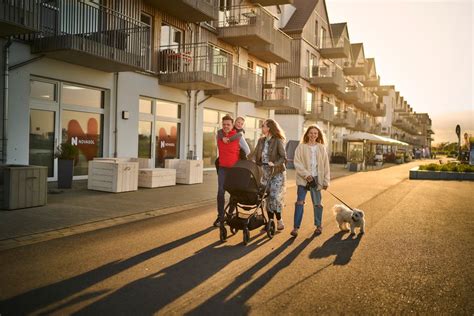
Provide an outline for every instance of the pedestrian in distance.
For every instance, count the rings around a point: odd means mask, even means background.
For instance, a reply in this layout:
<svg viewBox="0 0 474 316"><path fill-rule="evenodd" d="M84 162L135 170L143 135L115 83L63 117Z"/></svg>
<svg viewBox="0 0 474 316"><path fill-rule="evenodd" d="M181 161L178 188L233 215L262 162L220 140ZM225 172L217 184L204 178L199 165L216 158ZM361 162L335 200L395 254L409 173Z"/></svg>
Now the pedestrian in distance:
<svg viewBox="0 0 474 316"><path fill-rule="evenodd" d="M309 190L312 199L314 214L314 224L316 227L314 233L318 235L322 233L322 216L323 210L321 190L328 188L330 180L330 167L328 154L324 142L324 135L321 130L317 125L310 125L304 134L300 143L296 149L294 159L294 165L296 170L297 200L295 204L294 223L294 228L291 233L292 236L296 237L302 222L306 195Z"/></svg>
<svg viewBox="0 0 474 316"><path fill-rule="evenodd" d="M238 133L234 128L234 119L229 115L225 115L222 119L222 133L223 137L219 139L219 135L216 135L218 151L219 166L218 171L218 181L217 204L217 208L218 214L216 219L213 224L216 227L220 226L223 222L225 211L225 196L224 183L226 174L231 167L239 160L239 154L241 147L241 140L230 141L226 143L223 139L224 137L229 139ZM246 156L251 152L244 138L240 137L245 143L244 150Z"/></svg>
<svg viewBox="0 0 474 316"><path fill-rule="evenodd" d="M276 121L268 118L261 126L263 136L259 139L255 148L247 158L254 161L261 167L263 171L262 184L265 187L268 183L269 191L266 201L266 208L269 218L272 219L276 216L278 230L282 230L285 228L281 215L284 204L284 196L286 188L286 169L285 164L287 160L284 142L285 138L284 133Z"/></svg>

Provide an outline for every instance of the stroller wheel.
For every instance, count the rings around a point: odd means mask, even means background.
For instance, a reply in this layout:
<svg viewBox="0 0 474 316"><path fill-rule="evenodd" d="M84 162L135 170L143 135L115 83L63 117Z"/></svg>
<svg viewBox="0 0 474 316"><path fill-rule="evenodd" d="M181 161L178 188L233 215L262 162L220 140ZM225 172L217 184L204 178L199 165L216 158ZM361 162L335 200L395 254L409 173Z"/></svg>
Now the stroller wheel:
<svg viewBox="0 0 474 316"><path fill-rule="evenodd" d="M220 229L220 240L221 242L225 242L227 238L227 231L225 227L221 226Z"/></svg>
<svg viewBox="0 0 474 316"><path fill-rule="evenodd" d="M238 229L231 227L230 228L230 233L231 231L232 235L235 235L237 233Z"/></svg>
<svg viewBox="0 0 474 316"><path fill-rule="evenodd" d="M243 231L243 241L244 245L247 245L250 239L250 233L248 228L246 226Z"/></svg>
<svg viewBox="0 0 474 316"><path fill-rule="evenodd" d="M271 239L272 239L275 233L275 223L273 219L270 219L267 224L266 227L267 236Z"/></svg>

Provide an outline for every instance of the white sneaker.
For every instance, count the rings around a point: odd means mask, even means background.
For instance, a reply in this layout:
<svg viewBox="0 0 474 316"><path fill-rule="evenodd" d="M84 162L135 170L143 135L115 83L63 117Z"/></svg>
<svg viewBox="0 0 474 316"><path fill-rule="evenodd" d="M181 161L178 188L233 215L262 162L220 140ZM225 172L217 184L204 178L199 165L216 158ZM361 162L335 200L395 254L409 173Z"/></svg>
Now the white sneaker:
<svg viewBox="0 0 474 316"><path fill-rule="evenodd" d="M277 223L277 230L283 230L285 227L283 221L284 220L278 220Z"/></svg>

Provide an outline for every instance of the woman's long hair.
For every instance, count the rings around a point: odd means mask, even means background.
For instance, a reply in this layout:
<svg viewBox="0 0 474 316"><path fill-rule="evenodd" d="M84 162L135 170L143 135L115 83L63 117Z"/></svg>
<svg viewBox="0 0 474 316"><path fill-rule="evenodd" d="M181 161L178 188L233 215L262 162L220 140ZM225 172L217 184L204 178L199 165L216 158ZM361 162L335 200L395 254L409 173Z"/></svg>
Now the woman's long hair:
<svg viewBox="0 0 474 316"><path fill-rule="evenodd" d="M309 141L309 137L308 135L310 130L315 129L318 131L318 136L316 140L316 142L321 144L325 144L325 137L322 131L317 125L314 124L309 126L308 127L301 140L301 143L307 144Z"/></svg>
<svg viewBox="0 0 474 316"><path fill-rule="evenodd" d="M285 136L284 132L276 121L272 119L267 119L264 124L266 124L269 129L270 134L275 137L281 140L285 140Z"/></svg>

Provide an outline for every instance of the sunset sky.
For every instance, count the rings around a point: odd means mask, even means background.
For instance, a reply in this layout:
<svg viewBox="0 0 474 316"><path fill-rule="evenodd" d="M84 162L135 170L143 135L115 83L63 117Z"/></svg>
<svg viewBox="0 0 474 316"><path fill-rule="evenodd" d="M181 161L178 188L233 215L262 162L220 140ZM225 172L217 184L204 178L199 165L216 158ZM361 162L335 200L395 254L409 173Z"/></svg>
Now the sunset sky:
<svg viewBox="0 0 474 316"><path fill-rule="evenodd" d="M330 23L348 22L349 34L352 43L363 42L366 57L375 57L377 71L381 78L381 84L394 84L416 112L427 112L431 116L435 142L457 141L455 130L456 123L461 125L462 133L467 132L474 136L474 112L473 81L474 67L473 58L474 26L473 22L474 10L473 0L326 0Z"/></svg>

